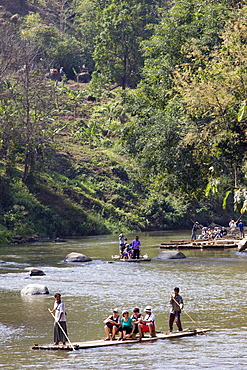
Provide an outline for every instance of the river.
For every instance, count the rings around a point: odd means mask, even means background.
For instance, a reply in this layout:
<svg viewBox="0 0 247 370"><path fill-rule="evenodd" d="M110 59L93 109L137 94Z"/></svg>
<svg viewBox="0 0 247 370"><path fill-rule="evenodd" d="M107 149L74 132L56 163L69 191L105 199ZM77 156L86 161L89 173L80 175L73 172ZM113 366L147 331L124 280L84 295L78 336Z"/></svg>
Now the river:
<svg viewBox="0 0 247 370"><path fill-rule="evenodd" d="M247 332L246 315L247 306L246 295L247 259L235 250L185 250L186 259L162 261L155 259L160 252L158 247L160 242L189 237L189 232L166 232L139 233L142 246L142 254L147 253L153 260L142 263L126 263L111 261L111 255L118 253L118 237L113 235L66 239L64 243L48 242L1 247L0 259L7 262L0 265L0 367L4 369L61 369L65 370L82 369L151 369L155 370L170 369L247 369L246 336ZM118 346L81 350L75 352L57 351L41 351L29 349L34 344L53 343L53 319L47 309L53 309L54 294L59 291L66 306L69 339L74 342L104 338L103 321L111 312L112 308L127 309L131 311L136 305L143 310L146 305L151 305L156 318L157 330L166 331L169 312L169 295L175 286L179 286L184 300L186 311L200 327L213 329L206 335L170 340L159 340L152 343L123 344ZM20 292L23 287L33 283L39 283L47 286L51 294L43 296L21 296ZM77 252L85 254L92 258L93 262L68 264L62 261L69 252ZM38 277L30 277L28 271L32 268L41 268L47 275ZM181 320L184 328L197 328L184 312ZM135 235L128 234L128 240L133 239Z"/></svg>

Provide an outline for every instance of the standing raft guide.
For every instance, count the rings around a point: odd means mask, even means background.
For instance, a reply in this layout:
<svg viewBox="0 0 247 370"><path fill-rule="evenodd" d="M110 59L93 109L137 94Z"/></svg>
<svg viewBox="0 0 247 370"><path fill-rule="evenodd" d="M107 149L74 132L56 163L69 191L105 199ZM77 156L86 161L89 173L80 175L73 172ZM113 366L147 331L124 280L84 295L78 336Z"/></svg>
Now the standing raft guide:
<svg viewBox="0 0 247 370"><path fill-rule="evenodd" d="M140 308L134 307L132 316L127 309L123 309L121 319L117 308L114 308L112 313L104 322L104 328L107 338L89 341L75 342L71 342L67 335L67 328L63 324L63 329L66 328L66 334L59 323L65 311L61 314L60 304L62 309L65 308L60 294L56 294L54 308L50 313L53 315L53 311L56 313L54 329L54 335L55 343L42 345L36 344L30 348L34 349L47 350L74 350L109 346L123 344L131 344L140 342L153 341L160 339L170 339L196 335L201 334L207 335L206 332L212 330L208 328L204 329L200 328L199 326L184 309L183 300L179 294L179 287L174 287L174 294L170 295L170 302L171 308L168 320L168 331L166 332L157 331L155 321L155 316L150 305L145 308L145 316L140 313ZM195 329L187 329L183 330L180 319L180 315L183 310L189 318L198 327ZM178 327L178 331L172 331L173 323L175 319ZM61 340L63 344L58 344Z"/></svg>

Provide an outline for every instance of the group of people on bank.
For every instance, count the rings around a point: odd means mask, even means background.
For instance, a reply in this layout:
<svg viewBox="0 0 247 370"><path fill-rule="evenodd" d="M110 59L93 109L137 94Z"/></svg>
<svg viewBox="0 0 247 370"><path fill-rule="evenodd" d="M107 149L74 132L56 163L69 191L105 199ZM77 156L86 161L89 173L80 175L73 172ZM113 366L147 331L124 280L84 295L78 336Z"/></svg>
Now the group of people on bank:
<svg viewBox="0 0 247 370"><path fill-rule="evenodd" d="M132 259L139 259L140 257L140 249L141 243L139 239L139 236L136 236L134 240L130 243L127 243L127 239L125 238L123 233L120 233L119 236L119 253L121 258Z"/></svg>
<svg viewBox="0 0 247 370"><path fill-rule="evenodd" d="M104 328L106 335L105 340L117 340L116 335L118 335L118 340L125 340L130 338L135 339L137 334L139 334L139 340L143 339L144 333L149 333L149 337L155 337L156 335L155 317L150 306L145 307L145 315L141 315L139 307L135 307L131 315L128 310L123 310L121 317L117 308L113 309L112 313L104 322ZM58 345L60 341L65 345L68 338L66 322L66 316L65 305L61 298L61 293L55 293L55 300L53 310L50 311L52 315L54 314L55 321L54 322L54 345ZM175 321L179 331L183 331L180 316L183 306L183 300L181 295L179 295L179 287L174 287L174 293L170 295L170 304L171 306L168 324L169 328L168 332L172 332L174 321Z"/></svg>

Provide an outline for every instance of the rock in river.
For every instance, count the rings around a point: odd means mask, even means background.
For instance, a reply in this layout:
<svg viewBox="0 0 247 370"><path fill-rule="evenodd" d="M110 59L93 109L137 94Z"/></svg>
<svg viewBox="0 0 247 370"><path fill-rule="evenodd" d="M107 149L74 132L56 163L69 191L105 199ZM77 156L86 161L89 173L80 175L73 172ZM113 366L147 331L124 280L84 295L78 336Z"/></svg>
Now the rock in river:
<svg viewBox="0 0 247 370"><path fill-rule="evenodd" d="M186 257L182 252L176 251L162 251L158 256L157 258L160 259L164 260L171 259L179 259L186 258Z"/></svg>
<svg viewBox="0 0 247 370"><path fill-rule="evenodd" d="M29 272L30 276L42 276L46 275L42 270L36 269L31 269Z"/></svg>
<svg viewBox="0 0 247 370"><path fill-rule="evenodd" d="M91 261L93 260L89 257L83 254L78 253L74 252L73 252L69 254L65 257L64 261L67 262L86 262Z"/></svg>
<svg viewBox="0 0 247 370"><path fill-rule="evenodd" d="M40 284L32 284L28 285L21 290L21 295L36 295L49 294L49 292L48 288L44 285Z"/></svg>
<svg viewBox="0 0 247 370"><path fill-rule="evenodd" d="M245 238L241 240L238 242L238 248L239 252L246 250L247 246L247 238Z"/></svg>

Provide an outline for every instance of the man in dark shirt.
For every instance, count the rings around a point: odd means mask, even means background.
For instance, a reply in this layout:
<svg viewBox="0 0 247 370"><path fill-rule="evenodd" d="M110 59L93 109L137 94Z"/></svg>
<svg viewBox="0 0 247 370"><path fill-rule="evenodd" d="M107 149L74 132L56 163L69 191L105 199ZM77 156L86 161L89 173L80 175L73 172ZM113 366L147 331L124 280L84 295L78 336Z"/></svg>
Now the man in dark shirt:
<svg viewBox="0 0 247 370"><path fill-rule="evenodd" d="M196 221L193 226L192 229L191 240L196 240L196 231L200 229L200 227L199 222Z"/></svg>
<svg viewBox="0 0 247 370"><path fill-rule="evenodd" d="M180 331L182 331L182 327L180 319L180 315L181 311L183 308L183 300L181 295L179 295L179 289L180 288L176 287L174 289L174 295L171 295L170 302L171 306L169 318L169 332L172 332L173 328L173 324L175 319L176 319L176 323L179 330Z"/></svg>

